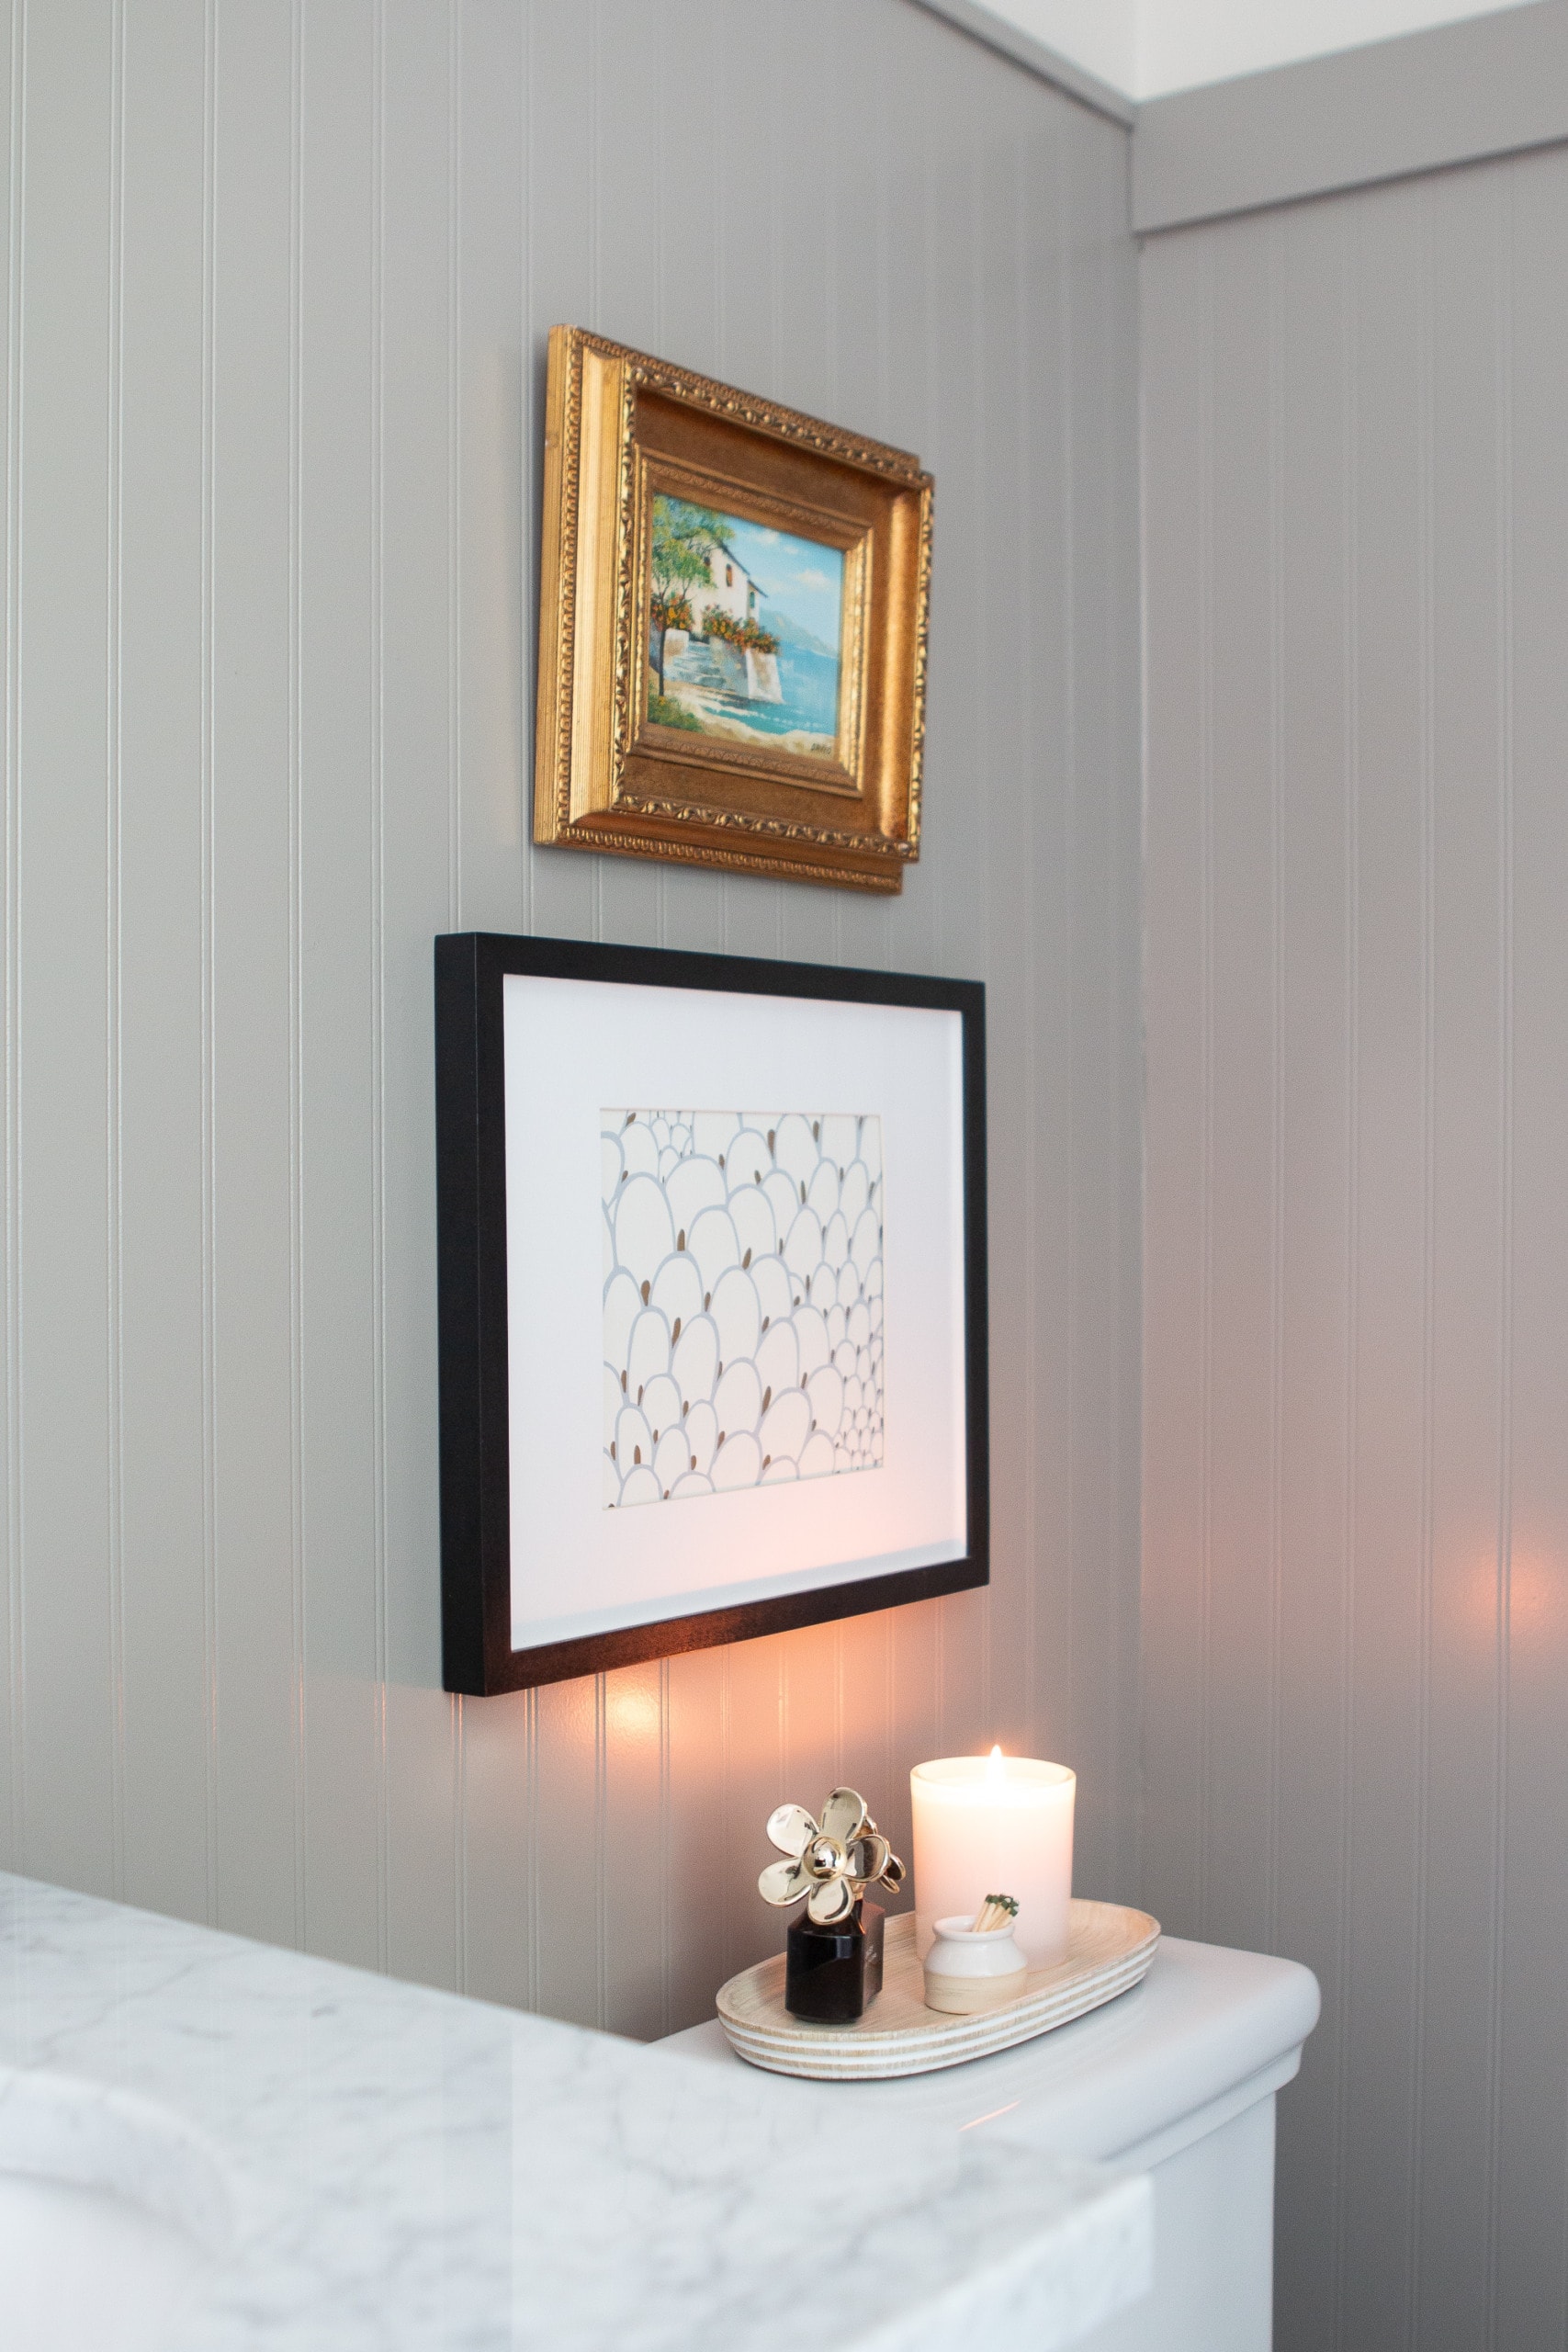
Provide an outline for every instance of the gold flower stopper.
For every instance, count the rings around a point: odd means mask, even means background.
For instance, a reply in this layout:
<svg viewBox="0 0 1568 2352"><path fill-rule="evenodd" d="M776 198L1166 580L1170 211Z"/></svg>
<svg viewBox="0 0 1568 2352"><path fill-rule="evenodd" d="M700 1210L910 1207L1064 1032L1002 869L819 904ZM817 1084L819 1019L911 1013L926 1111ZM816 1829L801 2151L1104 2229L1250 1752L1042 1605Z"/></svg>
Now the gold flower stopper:
<svg viewBox="0 0 1568 2352"><path fill-rule="evenodd" d="M784 1804L774 1810L766 1825L767 1837L786 1859L768 1864L759 1875L759 1892L769 1904L783 1906L806 1895L807 1915L815 1925L828 1927L847 1919L868 1885L880 1884L893 1894L903 1884L906 1870L871 1818L862 1797L851 1788L836 1788L823 1805L820 1823L797 1804Z"/></svg>

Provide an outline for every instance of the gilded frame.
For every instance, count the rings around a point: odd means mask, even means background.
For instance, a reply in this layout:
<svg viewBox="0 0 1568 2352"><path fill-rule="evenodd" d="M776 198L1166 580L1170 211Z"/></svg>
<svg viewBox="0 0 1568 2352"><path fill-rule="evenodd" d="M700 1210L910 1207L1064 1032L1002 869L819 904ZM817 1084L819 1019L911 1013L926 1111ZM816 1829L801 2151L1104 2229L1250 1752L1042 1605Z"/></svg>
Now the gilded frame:
<svg viewBox="0 0 1568 2352"><path fill-rule="evenodd" d="M919 854L933 485L917 458L567 325L555 327L549 340L543 511L535 821L536 842L894 893ZM676 730L649 715L653 499L661 491L838 548L845 564L834 751L819 757Z"/></svg>

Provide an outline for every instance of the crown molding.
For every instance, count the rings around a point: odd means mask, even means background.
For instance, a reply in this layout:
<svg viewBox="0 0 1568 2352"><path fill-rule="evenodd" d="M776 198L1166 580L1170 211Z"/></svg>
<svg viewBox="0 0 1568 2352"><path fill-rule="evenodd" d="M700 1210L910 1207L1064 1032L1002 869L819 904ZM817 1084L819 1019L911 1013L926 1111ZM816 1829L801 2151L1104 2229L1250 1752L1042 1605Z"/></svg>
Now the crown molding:
<svg viewBox="0 0 1568 2352"><path fill-rule="evenodd" d="M998 17L976 0L909 0L909 4L940 18L1088 107L1127 130L1132 128L1139 109L1129 96L1074 64L1043 43Z"/></svg>
<svg viewBox="0 0 1568 2352"><path fill-rule="evenodd" d="M1132 170L1134 230L1145 234L1568 141L1568 0L1529 0L1528 5L1143 102L1136 109Z"/></svg>
<svg viewBox="0 0 1568 2352"><path fill-rule="evenodd" d="M1568 0L1529 0L1493 13L1136 103L973 0L907 0L1131 133L1132 228L1146 235L1568 141Z"/></svg>

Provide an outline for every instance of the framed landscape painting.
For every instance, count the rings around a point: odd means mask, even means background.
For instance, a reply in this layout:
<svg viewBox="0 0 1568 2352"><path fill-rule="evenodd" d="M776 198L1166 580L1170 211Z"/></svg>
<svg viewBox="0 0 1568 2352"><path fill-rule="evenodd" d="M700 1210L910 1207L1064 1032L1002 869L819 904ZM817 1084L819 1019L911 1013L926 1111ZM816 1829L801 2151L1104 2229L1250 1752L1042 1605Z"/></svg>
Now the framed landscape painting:
<svg viewBox="0 0 1568 2352"><path fill-rule="evenodd" d="M446 1687L483 1695L927 1597L985 1582L988 1572L983 992L979 985L732 958L466 933L436 941L443 1623Z"/></svg>
<svg viewBox="0 0 1568 2352"><path fill-rule="evenodd" d="M853 708L844 692L845 550L657 491L651 499L649 643L646 716L650 724L701 735L705 741L817 760L846 771L855 735ZM852 610L860 609L859 550L849 551Z"/></svg>
<svg viewBox="0 0 1568 2352"><path fill-rule="evenodd" d="M550 334L545 473L535 827L536 840L893 891L919 851L932 489L916 458L581 332L560 326Z"/></svg>

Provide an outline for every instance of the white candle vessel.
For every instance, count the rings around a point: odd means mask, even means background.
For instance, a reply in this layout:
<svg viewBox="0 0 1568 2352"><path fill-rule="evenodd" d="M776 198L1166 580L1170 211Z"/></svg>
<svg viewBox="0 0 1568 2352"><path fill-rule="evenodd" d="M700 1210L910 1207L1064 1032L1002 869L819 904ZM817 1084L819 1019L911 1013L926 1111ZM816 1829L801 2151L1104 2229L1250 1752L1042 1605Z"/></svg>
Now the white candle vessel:
<svg viewBox="0 0 1568 2352"><path fill-rule="evenodd" d="M917 1948L922 1959L930 1950L937 1919L966 1911L972 1918L987 1894L1010 1894L1020 1905L1013 1935L1032 1968L1052 1965L1066 1957L1071 1880L1075 1774L1054 1762L1003 1757L998 1747L987 1757L957 1757L918 1764L911 1772Z"/></svg>
<svg viewBox="0 0 1568 2352"><path fill-rule="evenodd" d="M976 1930L967 1913L935 1921L934 1940L924 1965L925 2005L939 2012L970 2015L1016 2001L1025 1989L1027 1962L1016 1940L1012 1920L987 1930Z"/></svg>

